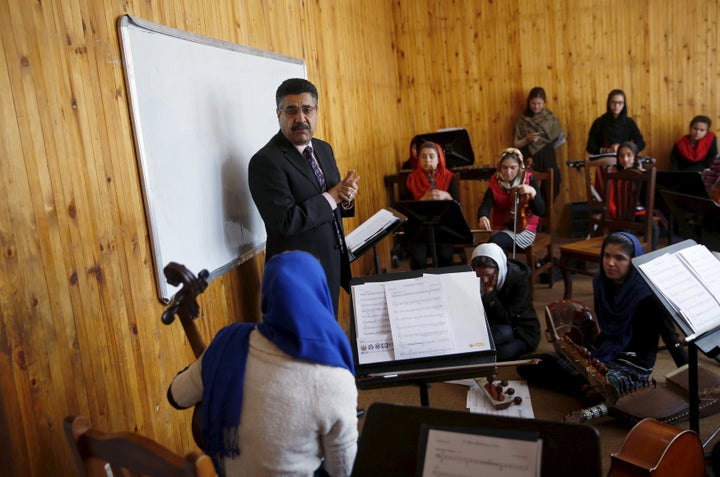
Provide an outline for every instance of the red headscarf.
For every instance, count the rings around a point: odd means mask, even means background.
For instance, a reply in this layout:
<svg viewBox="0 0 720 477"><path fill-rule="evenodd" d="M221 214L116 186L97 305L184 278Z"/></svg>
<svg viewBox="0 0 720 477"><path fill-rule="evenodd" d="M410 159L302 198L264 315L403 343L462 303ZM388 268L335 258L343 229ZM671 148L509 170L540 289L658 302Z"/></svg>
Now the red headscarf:
<svg viewBox="0 0 720 477"><path fill-rule="evenodd" d="M714 133L709 131L705 136L698 141L696 147L693 148L689 134L684 136L675 143L682 157L689 162L698 162L704 160L706 157L715 137Z"/></svg>
<svg viewBox="0 0 720 477"><path fill-rule="evenodd" d="M431 183L427 176L425 171L420 166L420 161L419 156L423 145L428 143L418 146L418 160L414 171L408 177L406 183L406 188L412 193L414 200L419 200L431 187ZM451 180L454 174L446 168L445 157L442 148L436 143L432 143L438 155L438 163L434 178L435 184L435 188L439 190L448 191Z"/></svg>

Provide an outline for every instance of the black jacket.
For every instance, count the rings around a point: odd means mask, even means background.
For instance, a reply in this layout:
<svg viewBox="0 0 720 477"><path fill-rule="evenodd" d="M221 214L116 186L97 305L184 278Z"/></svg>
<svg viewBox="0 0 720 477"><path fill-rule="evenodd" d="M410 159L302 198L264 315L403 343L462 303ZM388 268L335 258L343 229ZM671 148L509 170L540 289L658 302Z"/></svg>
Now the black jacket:
<svg viewBox="0 0 720 477"><path fill-rule="evenodd" d="M502 290L494 290L482 297L487 317L490 325L503 324L512 325L515 336L523 340L534 350L539 345L541 334L539 320L530 296L530 286L529 281L530 271L527 265L517 260L508 258L508 265L507 274Z"/></svg>

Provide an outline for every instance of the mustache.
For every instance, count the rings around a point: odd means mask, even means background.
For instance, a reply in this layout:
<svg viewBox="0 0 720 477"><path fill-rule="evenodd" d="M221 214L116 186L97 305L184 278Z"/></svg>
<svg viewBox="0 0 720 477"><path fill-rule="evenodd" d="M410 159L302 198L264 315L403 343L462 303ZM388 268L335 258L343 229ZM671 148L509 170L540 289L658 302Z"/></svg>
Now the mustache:
<svg viewBox="0 0 720 477"><path fill-rule="evenodd" d="M303 123L298 123L294 125L293 125L291 130L293 131L304 130L309 130L309 124Z"/></svg>

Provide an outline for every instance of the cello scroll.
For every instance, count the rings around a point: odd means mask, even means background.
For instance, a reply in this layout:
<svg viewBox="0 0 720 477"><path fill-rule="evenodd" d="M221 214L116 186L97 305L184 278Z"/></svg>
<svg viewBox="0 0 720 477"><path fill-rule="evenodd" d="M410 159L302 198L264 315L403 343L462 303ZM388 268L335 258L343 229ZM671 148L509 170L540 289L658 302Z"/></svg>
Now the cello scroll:
<svg viewBox="0 0 720 477"><path fill-rule="evenodd" d="M171 302L163 313L161 319L164 324L169 325L174 321L175 314L179 317L194 353L197 358L204 350L205 346L193 320L199 316L199 306L196 299L207 287L209 274L206 270L202 270L197 277L183 265L171 261L164 269L165 276L169 284L174 286L183 285L181 289L176 293Z"/></svg>

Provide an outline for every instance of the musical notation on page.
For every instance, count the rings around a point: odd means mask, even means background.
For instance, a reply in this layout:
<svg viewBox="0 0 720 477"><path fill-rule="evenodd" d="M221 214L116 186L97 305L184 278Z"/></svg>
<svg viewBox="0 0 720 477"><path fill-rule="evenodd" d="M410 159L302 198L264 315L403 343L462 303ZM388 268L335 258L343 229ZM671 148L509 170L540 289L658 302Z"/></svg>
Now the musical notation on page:
<svg viewBox="0 0 720 477"><path fill-rule="evenodd" d="M345 238L346 244L351 253L355 254L360 249L364 246L372 242L398 223L404 221L405 217L398 213L388 209L381 209L351 232L347 234Z"/></svg>
<svg viewBox="0 0 720 477"><path fill-rule="evenodd" d="M669 303L690 328L693 332L685 338L691 340L704 333L720 326L720 263L704 245L695 245L672 253L667 253L639 266L641 271Z"/></svg>
<svg viewBox="0 0 720 477"><path fill-rule="evenodd" d="M420 277L382 282L369 282L352 286L351 290L355 321L355 330L359 364L365 364L472 352L492 349L483 306L479 292L478 279L473 271L446 274L426 274Z"/></svg>
<svg viewBox="0 0 720 477"><path fill-rule="evenodd" d="M535 433L513 433L507 432L502 436L490 431L484 433L482 429L436 429L431 427L423 429L423 438L425 442L422 476L426 477L451 475L461 477L468 477L482 475L501 475L509 477L534 477L540 475L542 442Z"/></svg>

